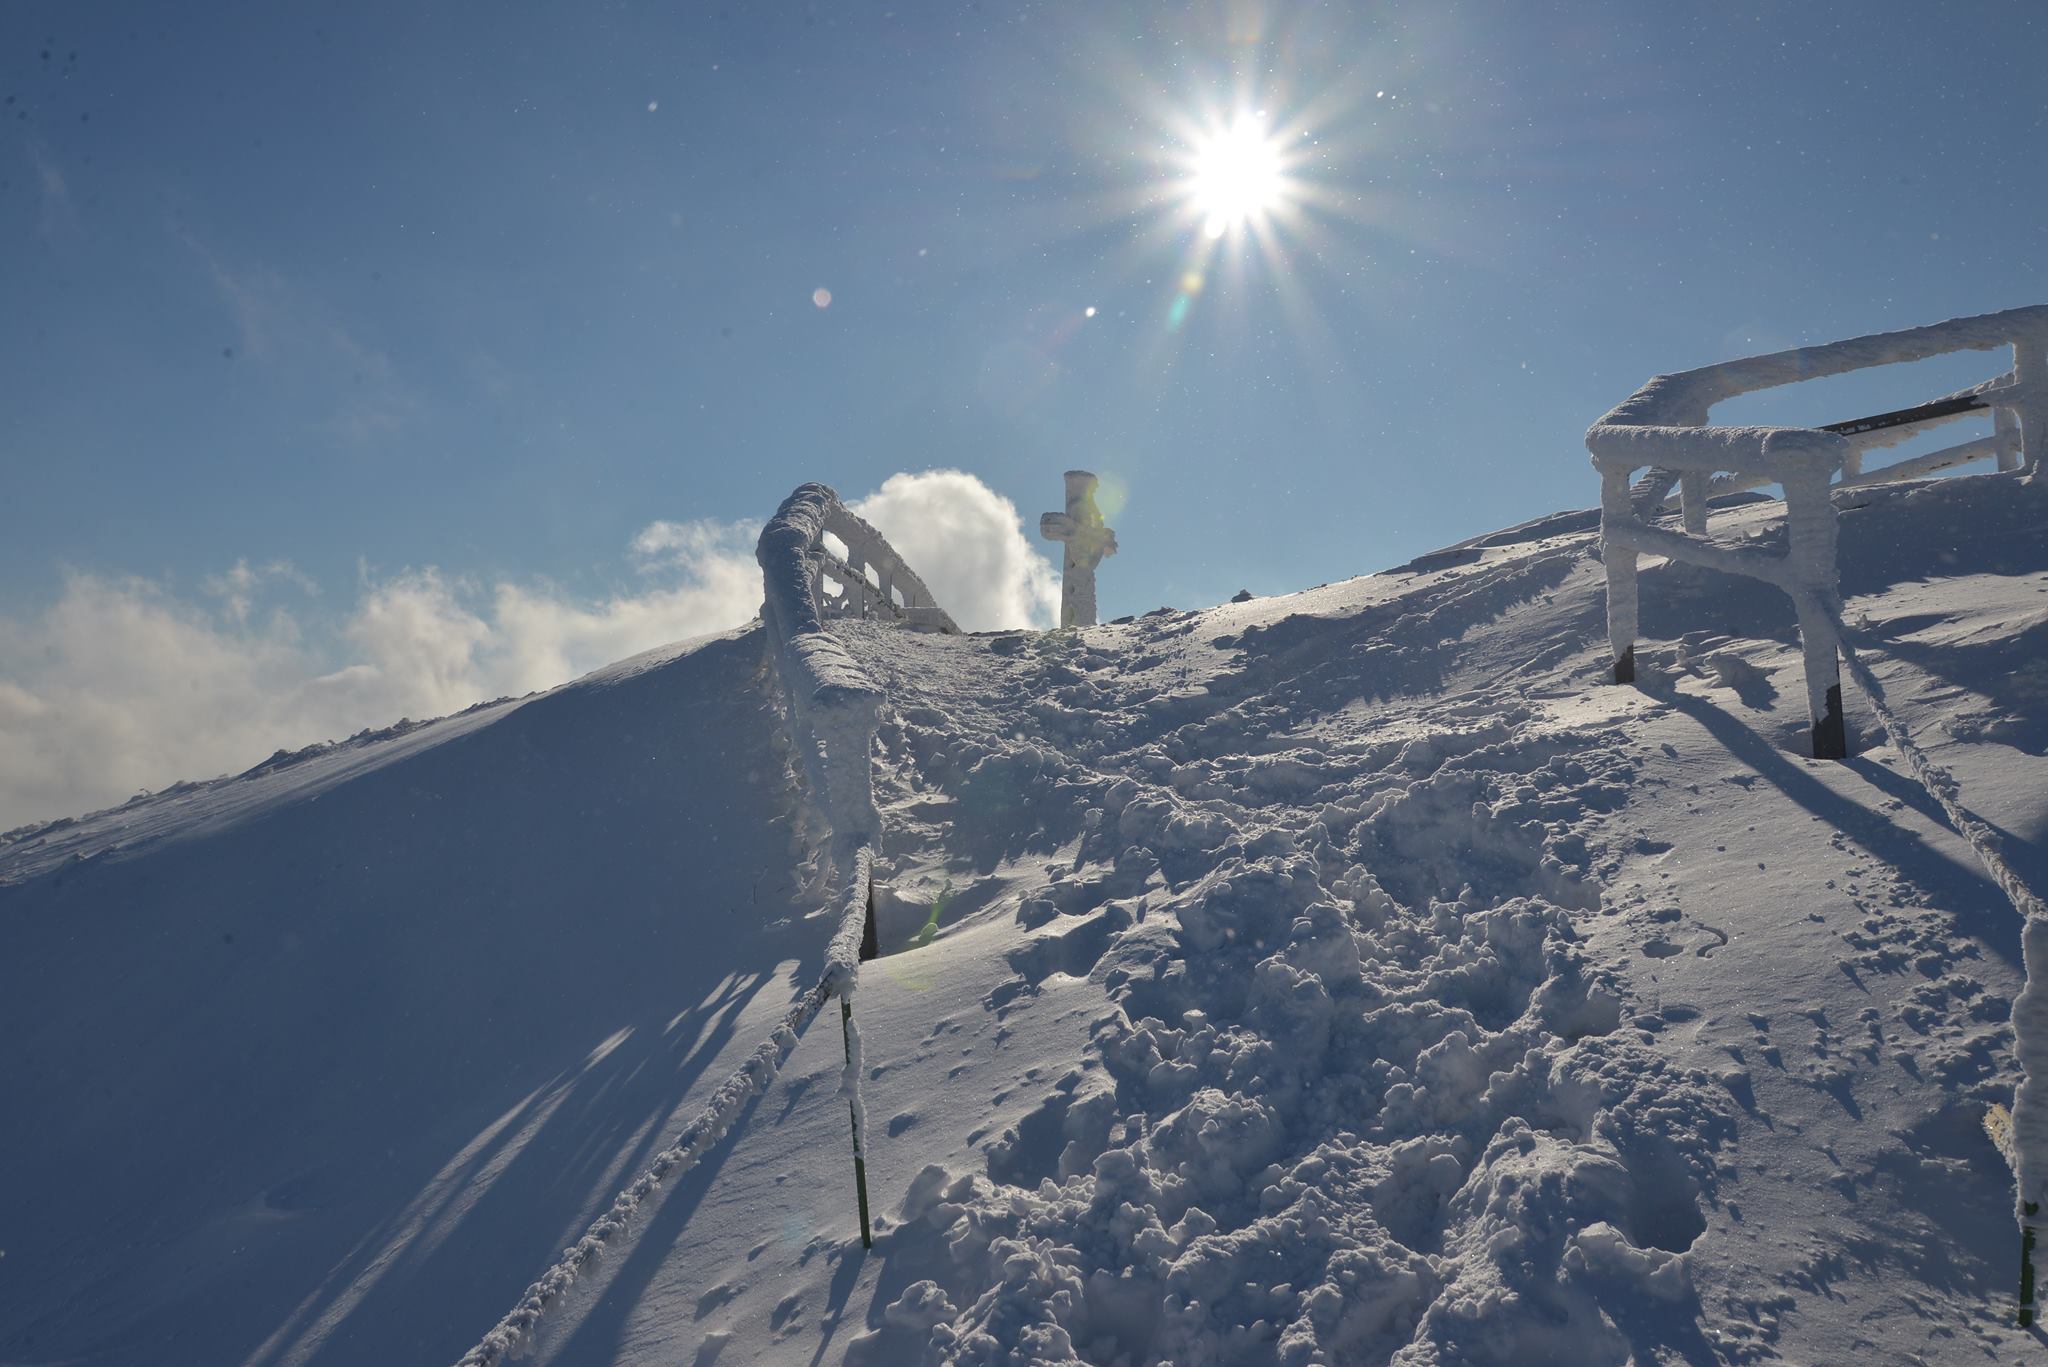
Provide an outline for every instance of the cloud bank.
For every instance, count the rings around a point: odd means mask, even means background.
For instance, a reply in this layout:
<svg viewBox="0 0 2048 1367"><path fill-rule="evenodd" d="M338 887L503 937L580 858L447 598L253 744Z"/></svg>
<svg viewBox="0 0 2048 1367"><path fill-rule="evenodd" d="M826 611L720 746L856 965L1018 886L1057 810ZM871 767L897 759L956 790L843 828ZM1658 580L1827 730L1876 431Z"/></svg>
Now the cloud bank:
<svg viewBox="0 0 2048 1367"><path fill-rule="evenodd" d="M319 588L289 564L237 562L184 596L158 580L87 573L68 574L58 599L36 614L0 619L0 830L118 803L142 789L243 769L274 752L397 721L442 715L486 699L543 689L663 643L743 624L758 610L761 588L752 550L758 525L697 521L651 523L628 546L632 585L605 597L579 597L548 583L479 582L429 567L382 577L363 572L346 609L331 609ZM1057 610L1057 577L1025 540L1013 505L962 472L896 475L855 508L889 535L965 628L1047 625Z"/></svg>

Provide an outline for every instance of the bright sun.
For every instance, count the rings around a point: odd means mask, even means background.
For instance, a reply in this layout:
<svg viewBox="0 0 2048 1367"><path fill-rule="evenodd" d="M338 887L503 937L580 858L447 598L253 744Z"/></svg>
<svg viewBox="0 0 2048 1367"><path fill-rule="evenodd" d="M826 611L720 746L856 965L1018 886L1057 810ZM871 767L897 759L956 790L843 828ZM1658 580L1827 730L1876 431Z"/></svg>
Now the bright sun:
<svg viewBox="0 0 2048 1367"><path fill-rule="evenodd" d="M1191 189L1194 206L1202 218L1205 235L1214 239L1277 208L1283 193L1282 163L1279 149L1267 135L1261 123L1249 116L1241 116L1229 127L1216 133L1195 149Z"/></svg>

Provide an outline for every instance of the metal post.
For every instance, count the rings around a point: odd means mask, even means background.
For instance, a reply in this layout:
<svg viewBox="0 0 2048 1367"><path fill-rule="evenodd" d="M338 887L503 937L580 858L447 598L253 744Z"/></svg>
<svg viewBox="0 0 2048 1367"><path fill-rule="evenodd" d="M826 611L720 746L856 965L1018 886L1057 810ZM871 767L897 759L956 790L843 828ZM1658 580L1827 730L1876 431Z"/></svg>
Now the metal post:
<svg viewBox="0 0 2048 1367"><path fill-rule="evenodd" d="M2018 418L2010 407L1998 407L1994 414L1994 434L1996 441L1996 469L2005 472L2016 471L2022 468L2023 462Z"/></svg>
<svg viewBox="0 0 2048 1367"><path fill-rule="evenodd" d="M850 1127L852 1132L855 1178L863 1249L872 1249L869 1206L864 1157L861 1146L861 1129L858 1112L853 1099L849 1096ZM851 1008L849 1000L842 996L842 1038L848 1065L852 1064L851 1025Z"/></svg>
<svg viewBox="0 0 2048 1367"><path fill-rule="evenodd" d="M2023 396L2014 413L2019 425L2023 468L2029 469L2031 479L2040 480L2044 453L2048 453L2048 394L2048 353L2037 339L2029 338L2014 341L2015 379Z"/></svg>
<svg viewBox="0 0 2048 1367"><path fill-rule="evenodd" d="M1607 617L1612 663L1612 678L1617 685L1635 682L1634 638L1637 630L1638 598L1638 552L1613 540L1613 532L1634 519L1627 468L1605 464L1601 467L1602 489L1602 553L1607 579Z"/></svg>
<svg viewBox="0 0 2048 1367"><path fill-rule="evenodd" d="M1838 651L1833 626L1825 612L1809 594L1794 595L1803 647L1812 731L1812 754L1815 759L1843 760L1848 754Z"/></svg>
<svg viewBox="0 0 2048 1367"><path fill-rule="evenodd" d="M1848 757L1838 646L1833 619L1826 609L1836 590L1838 525L1829 485L1830 469L1817 464L1783 476L1791 564L1800 584L1793 595L1800 628L1812 731L1812 753L1816 759L1842 759Z"/></svg>
<svg viewBox="0 0 2048 1367"><path fill-rule="evenodd" d="M1704 471L1684 471L1680 478L1682 523L1684 531L1690 535L1704 536L1707 530L1709 474Z"/></svg>
<svg viewBox="0 0 2048 1367"><path fill-rule="evenodd" d="M2034 1307L2036 1290L2033 1255L2036 1244L2036 1231L2032 1223L2022 1222L2021 1270L2017 1322L2021 1328L2031 1327L2035 1317ZM2026 1202L2023 1207L2026 1217L2032 1217L2038 1213L2038 1203Z"/></svg>

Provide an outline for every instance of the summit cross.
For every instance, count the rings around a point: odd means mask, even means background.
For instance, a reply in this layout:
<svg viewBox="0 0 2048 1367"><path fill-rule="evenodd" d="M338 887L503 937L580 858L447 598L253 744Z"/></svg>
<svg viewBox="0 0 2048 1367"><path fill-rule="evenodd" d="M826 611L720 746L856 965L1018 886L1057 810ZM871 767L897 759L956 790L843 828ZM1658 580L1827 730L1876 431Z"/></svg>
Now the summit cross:
<svg viewBox="0 0 2048 1367"><path fill-rule="evenodd" d="M1062 628L1097 624L1096 569L1102 559L1118 550L1113 530L1107 527L1093 497L1100 481L1092 472L1072 470L1065 472L1066 512L1041 515L1041 535L1064 543L1061 616Z"/></svg>

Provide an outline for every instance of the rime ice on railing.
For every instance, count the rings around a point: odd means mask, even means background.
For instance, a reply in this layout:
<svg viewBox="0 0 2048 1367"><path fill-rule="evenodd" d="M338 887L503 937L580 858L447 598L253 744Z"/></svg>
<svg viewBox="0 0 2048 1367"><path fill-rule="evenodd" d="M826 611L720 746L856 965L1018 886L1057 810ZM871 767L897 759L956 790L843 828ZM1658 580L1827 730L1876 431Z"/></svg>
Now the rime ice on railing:
<svg viewBox="0 0 2048 1367"><path fill-rule="evenodd" d="M1800 620L1815 757L1837 759L1847 754L1833 613L1837 601L1836 522L1830 486L1914 477L1978 459L1995 458L2001 471L2032 467L2036 478L2048 434L2048 305L2030 307L1738 360L1652 379L1588 430L1586 442L1602 481L1602 544L1608 582L1608 624L1615 682L1634 680L1639 556L1647 552L1772 582L1792 596ZM2004 346L2012 347L2014 368L1947 400L1876 420L1821 429L1707 426L1711 406L1736 395L1868 367ZM1711 495L1770 484L1784 487L1790 547L1783 557L1718 545L1707 539L1707 500ZM1863 470L1863 455L1984 407L1994 412L1994 435L1873 471ZM1682 533L1649 524L1674 482L1680 489Z"/></svg>
<svg viewBox="0 0 2048 1367"><path fill-rule="evenodd" d="M959 630L948 614L938 607L928 587L880 532L841 504L825 485L805 485L805 489L823 490L828 499L819 512L816 538L805 550L813 565L812 591L820 616L880 619L926 630L957 634ZM827 540L828 535L846 548L843 556L835 554Z"/></svg>
<svg viewBox="0 0 2048 1367"><path fill-rule="evenodd" d="M878 617L919 628L955 633L959 630L932 599L929 589L879 532L844 508L831 488L809 482L793 491L764 529L756 549L764 580L764 623L787 694L807 776L840 845L871 841L879 830L869 775L869 759L882 695L825 624L834 617ZM847 548L844 557L834 553L824 539L828 534ZM823 587L828 578L843 586L839 594L828 594Z"/></svg>
<svg viewBox="0 0 2048 1367"><path fill-rule="evenodd" d="M872 1246L865 1169L865 1111L860 1092L860 1038L851 1013L866 916L872 914L873 865L882 830L873 792L871 757L883 695L826 625L831 617L874 618L957 635L958 627L933 601L929 589L879 532L846 509L828 486L809 482L793 491L764 529L756 549L764 580L763 616L778 675L789 699L792 727L810 787L832 829L831 859L841 878L842 917L820 988L840 998L846 1061L841 1085L849 1106L863 1245ZM843 556L832 551L828 536L845 547ZM837 593L825 592L828 577L840 587Z"/></svg>
<svg viewBox="0 0 2048 1367"><path fill-rule="evenodd" d="M1912 478L1984 459L2038 482L2048 450L2048 306L2032 306L1655 377L1588 431L1586 443L1602 479L1602 546L1608 581L1608 624L1615 682L1632 681L1637 620L1637 559L1645 551L1766 580L1793 596L1801 627L1816 758L1842 757L1847 750L1840 709L1839 659L1843 645L1835 555L1837 528L1830 487ZM1850 652L1851 665L1893 742L2022 916L2026 985L2014 1004L2012 1022L2022 1081L2015 1094L2010 1131L2022 1240L2019 1324L2033 1320L2035 1225L2048 1203L2048 926L2048 911L2005 863L1994 833L1962 807L1952 778L1926 760L1885 705L1877 678ZM1739 394L1873 366L2010 346L2013 368L1968 389L1920 406L1812 430L1707 426L1711 406ZM1708 496L1775 483L1784 488L1790 545L1784 558L1717 544L1706 538ZM1863 455L1987 407L1994 416L1993 434L1875 470L1864 469ZM1649 525L1675 482L1679 487L1683 533ZM1649 472L1631 487L1636 470Z"/></svg>

